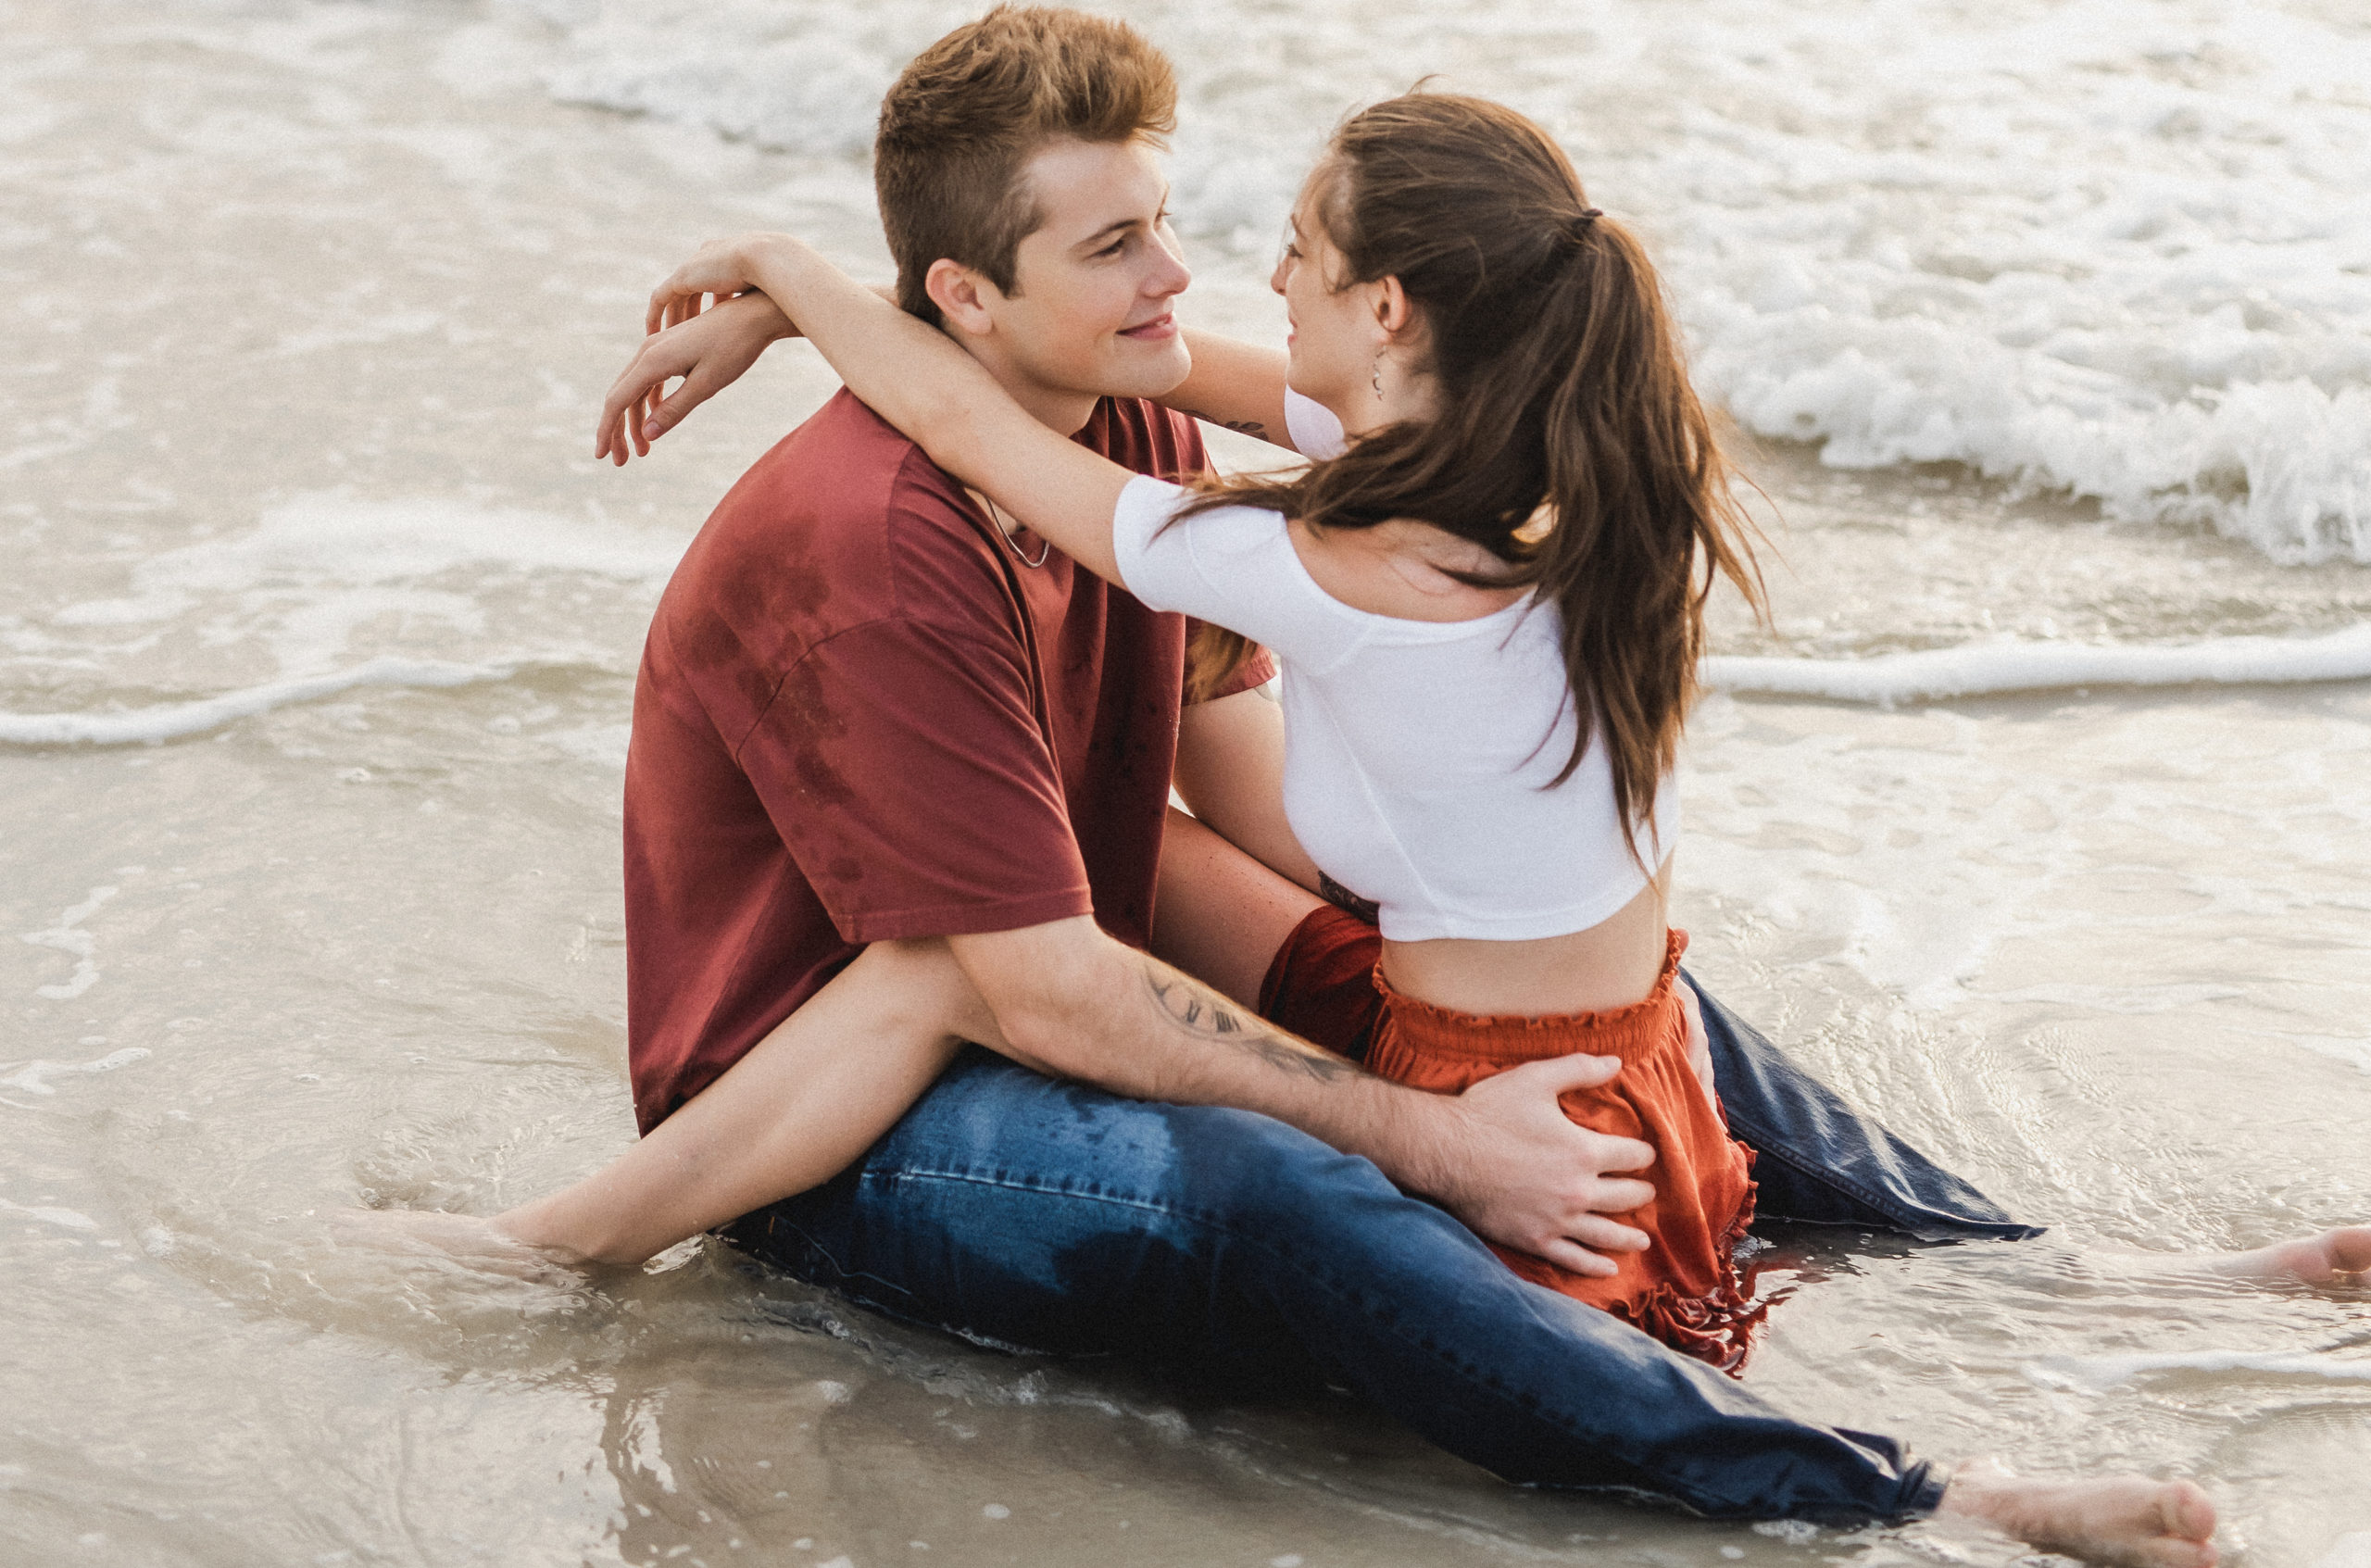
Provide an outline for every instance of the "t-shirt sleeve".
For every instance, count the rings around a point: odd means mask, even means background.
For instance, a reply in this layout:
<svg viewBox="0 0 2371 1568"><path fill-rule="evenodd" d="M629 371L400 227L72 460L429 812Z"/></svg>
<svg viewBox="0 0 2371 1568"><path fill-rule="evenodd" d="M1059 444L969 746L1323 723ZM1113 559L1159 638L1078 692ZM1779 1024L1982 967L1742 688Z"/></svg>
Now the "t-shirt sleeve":
<svg viewBox="0 0 2371 1568"><path fill-rule="evenodd" d="M860 625L812 646L797 662L738 749L738 759L786 847L845 939L853 943L1017 929L1092 912L1090 882L1067 816L1059 767L1038 728L1023 649L971 630L902 618Z"/></svg>
<svg viewBox="0 0 2371 1568"><path fill-rule="evenodd" d="M1340 420L1322 404L1287 387L1284 395L1286 430L1297 452L1318 461L1339 457L1347 449L1347 438Z"/></svg>
<svg viewBox="0 0 2371 1568"><path fill-rule="evenodd" d="M1123 584L1142 602L1154 609L1179 612L1236 631L1291 660L1322 658L1333 626L1323 596L1298 563L1284 518L1272 508L1224 505L1173 522L1174 512L1189 493L1178 484L1141 476L1126 484L1115 508L1113 544Z"/></svg>

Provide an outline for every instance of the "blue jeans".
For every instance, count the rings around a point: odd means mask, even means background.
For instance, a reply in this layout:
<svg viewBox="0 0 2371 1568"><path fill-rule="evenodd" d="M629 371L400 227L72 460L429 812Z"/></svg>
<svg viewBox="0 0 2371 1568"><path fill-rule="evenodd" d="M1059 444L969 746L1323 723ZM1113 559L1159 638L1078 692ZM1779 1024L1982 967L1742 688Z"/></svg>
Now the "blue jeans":
<svg viewBox="0 0 2371 1568"><path fill-rule="evenodd" d="M1652 1495L1712 1517L1896 1521L1933 1512L1944 1479L1889 1438L1792 1420L1705 1364L1676 1354L1618 1319L1519 1279L1443 1210L1401 1193L1373 1165L1257 1113L1135 1101L1039 1075L972 1048L858 1165L823 1186L742 1218L728 1234L755 1256L870 1309L990 1344L1055 1352L1113 1352L1267 1386L1322 1380L1350 1389L1449 1451L1521 1484ZM1899 1230L1921 1238L2030 1236L1975 1190L1857 1115L1707 997L1704 1015L1733 1127L1762 1152L1763 1210L1773 1217Z"/></svg>
<svg viewBox="0 0 2371 1568"><path fill-rule="evenodd" d="M2015 1221L1971 1184L1943 1169L1882 1127L1850 1109L1834 1091L1795 1065L1766 1037L1726 1009L1682 971L1698 994L1722 1103L1733 1135L1756 1150L1757 1219L1892 1232L1923 1242L2029 1239L2043 1229Z"/></svg>

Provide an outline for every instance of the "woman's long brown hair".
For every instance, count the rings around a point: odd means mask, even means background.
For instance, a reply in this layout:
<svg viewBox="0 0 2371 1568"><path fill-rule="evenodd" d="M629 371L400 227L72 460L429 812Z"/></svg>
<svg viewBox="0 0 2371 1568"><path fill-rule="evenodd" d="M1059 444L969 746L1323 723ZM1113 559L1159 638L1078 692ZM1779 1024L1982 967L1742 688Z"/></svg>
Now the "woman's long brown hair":
<svg viewBox="0 0 2371 1568"><path fill-rule="evenodd" d="M1344 123L1322 165L1321 220L1344 261L1335 289L1395 276L1417 309L1438 398L1434 417L1372 431L1337 458L1291 476L1232 480L1203 494L1183 512L1246 503L1276 508L1317 529L1370 527L1396 518L1418 520L1488 548L1505 570L1465 579L1481 585L1531 584L1558 608L1579 734L1555 783L1570 778L1601 723L1617 807L1626 823L1648 820L1695 693L1705 604L1717 571L1764 613L1752 523L1730 490L1731 472L1691 384L1658 278L1636 238L1616 220L1592 213L1571 161L1541 129L1512 108L1472 97L1416 93L1373 106Z"/></svg>

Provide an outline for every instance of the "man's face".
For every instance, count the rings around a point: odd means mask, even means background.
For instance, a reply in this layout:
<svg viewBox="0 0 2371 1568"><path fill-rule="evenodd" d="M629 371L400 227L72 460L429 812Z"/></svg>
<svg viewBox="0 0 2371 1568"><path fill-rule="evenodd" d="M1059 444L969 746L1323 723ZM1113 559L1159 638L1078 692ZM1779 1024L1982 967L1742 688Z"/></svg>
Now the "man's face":
<svg viewBox="0 0 2371 1568"><path fill-rule="evenodd" d="M1014 294L984 293L1006 368L1050 394L1158 397L1180 383L1191 365L1171 307L1191 281L1165 208L1170 185L1151 147L1142 142L1095 144L1062 138L1039 151L1023 166L1022 178L1045 221L1017 247Z"/></svg>

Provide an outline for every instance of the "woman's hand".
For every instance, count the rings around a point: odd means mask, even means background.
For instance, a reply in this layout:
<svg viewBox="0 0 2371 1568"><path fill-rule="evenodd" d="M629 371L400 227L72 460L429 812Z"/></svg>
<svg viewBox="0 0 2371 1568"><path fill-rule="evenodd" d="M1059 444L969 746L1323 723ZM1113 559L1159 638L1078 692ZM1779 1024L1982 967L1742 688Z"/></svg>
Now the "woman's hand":
<svg viewBox="0 0 2371 1568"><path fill-rule="evenodd" d="M755 232L705 244L651 293L646 314L646 332L655 333L701 312L703 299L712 298L718 302L756 290L759 258L766 250L783 247L797 252L807 248L792 236L777 233Z"/></svg>
<svg viewBox="0 0 2371 1568"><path fill-rule="evenodd" d="M772 342L798 334L790 320L763 294L749 293L702 309L702 295L671 295L640 346L606 397L596 432L596 456L623 465L631 454L646 457L650 442L678 423L696 407L743 375ZM661 397L668 381L682 379L673 395Z"/></svg>
<svg viewBox="0 0 2371 1568"><path fill-rule="evenodd" d="M1018 402L990 370L947 332L917 319L850 278L816 251L786 234L760 233L705 247L652 293L647 321L656 328L697 297L758 289L775 301L838 373L848 392L914 443L947 473L1012 511L1077 564L1111 582L1119 576L1112 534L1115 503L1135 474L1052 429Z"/></svg>

